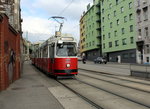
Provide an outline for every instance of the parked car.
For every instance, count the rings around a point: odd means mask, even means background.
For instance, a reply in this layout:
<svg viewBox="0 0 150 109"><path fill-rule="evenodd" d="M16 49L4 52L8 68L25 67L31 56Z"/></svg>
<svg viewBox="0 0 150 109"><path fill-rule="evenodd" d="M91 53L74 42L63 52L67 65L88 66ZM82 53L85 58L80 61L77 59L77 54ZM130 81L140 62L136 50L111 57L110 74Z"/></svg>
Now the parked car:
<svg viewBox="0 0 150 109"><path fill-rule="evenodd" d="M98 57L95 59L94 60L95 65L97 63L104 64L102 63L107 64L107 60L105 58L101 57Z"/></svg>

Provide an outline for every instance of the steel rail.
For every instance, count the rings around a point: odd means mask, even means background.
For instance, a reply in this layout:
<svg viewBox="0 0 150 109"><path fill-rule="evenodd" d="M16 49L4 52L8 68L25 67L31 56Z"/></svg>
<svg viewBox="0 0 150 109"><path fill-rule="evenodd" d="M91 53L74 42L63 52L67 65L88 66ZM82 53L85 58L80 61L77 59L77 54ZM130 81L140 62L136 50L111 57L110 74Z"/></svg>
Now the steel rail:
<svg viewBox="0 0 150 109"><path fill-rule="evenodd" d="M150 84L149 83L145 83L131 80L121 78L117 77L113 77L116 76L122 76L124 75L117 75L113 74L115 75L106 73L102 72L99 72L90 70L86 70L82 69L80 70L89 71L91 73L95 73L97 75L101 75L106 77L118 79L124 81L132 82L145 85L150 86ZM129 77L130 76L123 76L125 77Z"/></svg>
<svg viewBox="0 0 150 109"><path fill-rule="evenodd" d="M110 81L98 78L94 77L84 74L79 74L90 78L91 78L102 81L106 82L117 85L124 87L125 87L136 90L141 91L146 93L150 93L150 91L148 91L136 88L129 86L128 86L121 84Z"/></svg>
<svg viewBox="0 0 150 109"><path fill-rule="evenodd" d="M57 82L64 86L64 87L68 89L72 92L74 93L81 98L90 104L98 109L105 109L103 108L89 99L86 97L82 95L76 91L72 89L60 81L58 79Z"/></svg>
<svg viewBox="0 0 150 109"><path fill-rule="evenodd" d="M150 108L150 105L147 105L139 102L126 97L120 95L112 92L108 90L95 86L91 84L78 79L76 80L78 81L85 84L95 88L103 91L111 94L119 97L127 100L140 105L145 107Z"/></svg>

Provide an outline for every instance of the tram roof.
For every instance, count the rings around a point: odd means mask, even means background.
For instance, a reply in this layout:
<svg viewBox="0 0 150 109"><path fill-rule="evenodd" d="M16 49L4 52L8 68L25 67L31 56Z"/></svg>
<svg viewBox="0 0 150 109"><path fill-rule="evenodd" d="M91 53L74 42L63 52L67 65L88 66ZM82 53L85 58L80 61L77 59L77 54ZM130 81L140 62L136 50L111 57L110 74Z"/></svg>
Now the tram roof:
<svg viewBox="0 0 150 109"><path fill-rule="evenodd" d="M60 37L57 37L53 36L48 39L44 42L42 43L40 47L43 47L48 44L55 43L59 40L62 40L64 42L76 42L76 39L72 36L68 36L70 35L65 36L65 34Z"/></svg>

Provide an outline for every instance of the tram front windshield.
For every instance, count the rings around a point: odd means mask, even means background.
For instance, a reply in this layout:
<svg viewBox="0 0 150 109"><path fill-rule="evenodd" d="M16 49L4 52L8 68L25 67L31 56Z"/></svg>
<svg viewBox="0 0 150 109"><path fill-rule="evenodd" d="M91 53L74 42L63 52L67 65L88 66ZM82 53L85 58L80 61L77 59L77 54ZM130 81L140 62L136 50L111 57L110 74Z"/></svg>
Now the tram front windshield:
<svg viewBox="0 0 150 109"><path fill-rule="evenodd" d="M56 55L59 56L76 56L77 54L76 49L76 45L73 43L64 43L62 44L57 44Z"/></svg>

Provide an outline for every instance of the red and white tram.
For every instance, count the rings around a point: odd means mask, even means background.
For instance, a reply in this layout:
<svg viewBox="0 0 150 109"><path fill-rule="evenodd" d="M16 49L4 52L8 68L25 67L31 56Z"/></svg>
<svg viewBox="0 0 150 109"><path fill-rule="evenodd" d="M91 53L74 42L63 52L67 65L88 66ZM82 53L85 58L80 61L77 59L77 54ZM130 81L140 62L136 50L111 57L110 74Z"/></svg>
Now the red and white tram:
<svg viewBox="0 0 150 109"><path fill-rule="evenodd" d="M32 59L32 64L34 65L48 74L53 75L57 77L66 77L73 76L78 74L78 68L77 51L77 45L75 39L72 37L51 37L46 41L43 43L42 43L40 47L34 51L34 57Z"/></svg>

